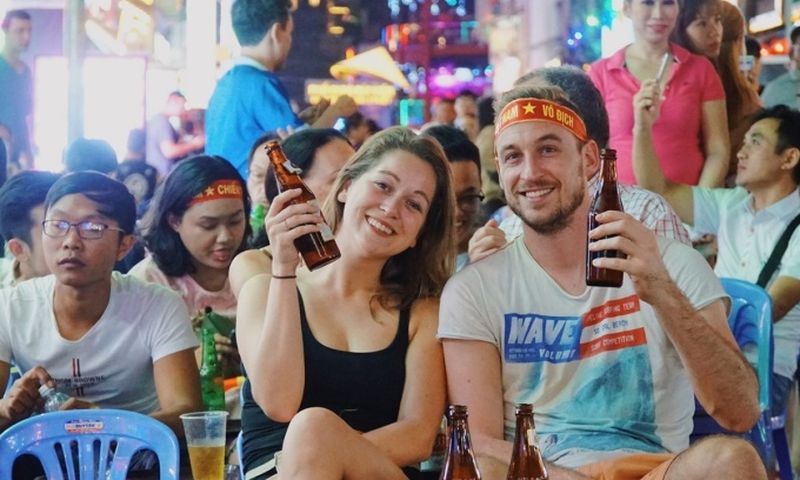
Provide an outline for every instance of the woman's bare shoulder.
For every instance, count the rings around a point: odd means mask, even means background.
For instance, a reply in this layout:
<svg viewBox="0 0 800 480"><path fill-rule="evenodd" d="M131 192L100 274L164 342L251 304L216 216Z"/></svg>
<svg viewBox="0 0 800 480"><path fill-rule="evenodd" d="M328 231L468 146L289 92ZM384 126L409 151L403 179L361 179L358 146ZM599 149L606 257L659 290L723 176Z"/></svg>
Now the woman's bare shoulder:
<svg viewBox="0 0 800 480"><path fill-rule="evenodd" d="M416 300L411 307L409 326L409 334L411 338L419 331L435 331L438 327L439 305L439 297L421 298Z"/></svg>
<svg viewBox="0 0 800 480"><path fill-rule="evenodd" d="M237 295L242 286L251 278L257 275L270 272L271 262L272 258L267 246L263 249L253 249L244 251L238 254L231 263L229 270L229 277L232 290Z"/></svg>

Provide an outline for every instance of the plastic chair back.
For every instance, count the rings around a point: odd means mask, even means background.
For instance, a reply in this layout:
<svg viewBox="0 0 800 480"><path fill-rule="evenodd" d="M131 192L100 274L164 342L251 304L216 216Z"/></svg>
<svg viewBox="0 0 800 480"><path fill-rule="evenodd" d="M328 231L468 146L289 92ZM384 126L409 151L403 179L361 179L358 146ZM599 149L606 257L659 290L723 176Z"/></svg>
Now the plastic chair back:
<svg viewBox="0 0 800 480"><path fill-rule="evenodd" d="M728 319L729 326L740 348L752 362L754 359L759 385L758 399L759 397L760 416L758 422L745 436L754 443L766 465L773 465L775 457L771 427L771 380L773 364L772 307L771 299L764 289L752 283L738 279L722 278L721 283L726 292L731 298L731 308ZM729 433L721 427L705 412L698 406L698 410L695 414L692 439L712 434Z"/></svg>
<svg viewBox="0 0 800 480"><path fill-rule="evenodd" d="M151 450L158 456L161 479L179 479L179 445L174 433L164 424L148 416L128 411L105 409L90 409L53 412L34 416L12 426L0 435L0 480L11 479L14 460L21 455L29 454L38 458L44 469L46 478L53 480L59 479L78 480L96 479L125 480L131 459L140 450Z"/></svg>

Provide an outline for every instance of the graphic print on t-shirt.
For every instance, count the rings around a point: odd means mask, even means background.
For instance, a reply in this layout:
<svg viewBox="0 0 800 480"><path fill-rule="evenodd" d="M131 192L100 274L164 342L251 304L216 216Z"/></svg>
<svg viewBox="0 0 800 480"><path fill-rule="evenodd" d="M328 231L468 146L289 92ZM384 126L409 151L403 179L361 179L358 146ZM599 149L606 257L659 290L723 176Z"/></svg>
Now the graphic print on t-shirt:
<svg viewBox="0 0 800 480"><path fill-rule="evenodd" d="M641 303L636 294L623 297L607 299L578 316L561 316L536 313L504 313L503 354L506 368L518 369L520 399L537 405L541 423L540 435L543 454L551 460L583 450L598 451L621 449L644 452L664 451L655 429L655 404L653 396L653 379L647 347L647 338L641 318ZM638 392L634 397L623 392Z"/></svg>
<svg viewBox="0 0 800 480"><path fill-rule="evenodd" d="M531 363L539 362L562 363L586 358L605 352L647 344L644 326L633 326L625 317L640 311L639 299L635 294L621 299L614 299L592 309L580 317L574 316L556 316L533 313L508 313L504 315L504 358L507 363Z"/></svg>
<svg viewBox="0 0 800 480"><path fill-rule="evenodd" d="M91 387L105 381L105 375L85 376L81 373L80 358L72 358L71 363L71 367L72 377L58 378L55 379L58 389L66 393L72 392L71 395L79 398L86 396L85 387Z"/></svg>

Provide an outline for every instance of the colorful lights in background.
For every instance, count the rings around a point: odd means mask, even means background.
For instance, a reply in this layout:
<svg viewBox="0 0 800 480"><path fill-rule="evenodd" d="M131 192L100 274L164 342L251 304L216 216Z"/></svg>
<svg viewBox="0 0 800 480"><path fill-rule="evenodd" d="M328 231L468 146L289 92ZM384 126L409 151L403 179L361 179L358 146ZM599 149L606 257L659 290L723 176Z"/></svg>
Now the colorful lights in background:
<svg viewBox="0 0 800 480"><path fill-rule="evenodd" d="M444 14L454 13L456 17L463 17L468 15L468 8L466 0L430 0L430 12L432 16L437 17ZM406 11L410 14L418 14L424 5L425 0L387 0L387 4L390 10L392 18L396 18Z"/></svg>
<svg viewBox="0 0 800 480"><path fill-rule="evenodd" d="M564 57L563 62L576 65L586 65L601 57L603 53L602 42L604 30L611 29L613 24L617 21L622 9L623 0L572 0L571 5L569 27L569 32L565 40Z"/></svg>

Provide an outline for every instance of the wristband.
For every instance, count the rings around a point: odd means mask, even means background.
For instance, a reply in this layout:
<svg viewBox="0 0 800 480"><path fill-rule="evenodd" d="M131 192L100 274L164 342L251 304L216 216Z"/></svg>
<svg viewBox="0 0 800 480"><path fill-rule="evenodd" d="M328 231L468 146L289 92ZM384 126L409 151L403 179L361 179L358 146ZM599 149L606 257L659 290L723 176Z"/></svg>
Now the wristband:
<svg viewBox="0 0 800 480"><path fill-rule="evenodd" d="M280 279L278 280L287 279L295 279L298 277L295 275L287 275L283 276L279 275L272 275L271 278L274 279Z"/></svg>

